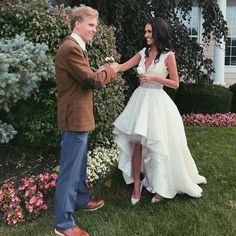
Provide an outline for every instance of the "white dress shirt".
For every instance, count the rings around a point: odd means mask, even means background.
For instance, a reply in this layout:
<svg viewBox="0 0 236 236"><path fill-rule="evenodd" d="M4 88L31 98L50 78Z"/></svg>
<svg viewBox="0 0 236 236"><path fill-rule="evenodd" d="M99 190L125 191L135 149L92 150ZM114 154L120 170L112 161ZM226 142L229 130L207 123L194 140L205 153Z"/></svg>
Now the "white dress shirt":
<svg viewBox="0 0 236 236"><path fill-rule="evenodd" d="M76 41L80 46L83 50L84 51L86 52L86 45L84 41L80 36L73 32L72 31L71 37L75 39Z"/></svg>

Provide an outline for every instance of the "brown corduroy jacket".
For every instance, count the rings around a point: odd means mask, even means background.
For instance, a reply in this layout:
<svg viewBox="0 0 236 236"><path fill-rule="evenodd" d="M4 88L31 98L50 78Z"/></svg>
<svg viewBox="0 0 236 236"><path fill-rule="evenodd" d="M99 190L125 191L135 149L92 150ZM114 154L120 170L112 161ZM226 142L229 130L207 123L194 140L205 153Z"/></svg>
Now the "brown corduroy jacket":
<svg viewBox="0 0 236 236"><path fill-rule="evenodd" d="M82 49L72 37L68 36L58 50L56 56L55 63L56 73L57 93L58 115L58 125L60 130L65 131L92 131L95 127L95 123L93 111L93 89L109 82L115 78L115 73L113 69L109 67L103 71L99 72L93 72L90 67L88 59Z"/></svg>

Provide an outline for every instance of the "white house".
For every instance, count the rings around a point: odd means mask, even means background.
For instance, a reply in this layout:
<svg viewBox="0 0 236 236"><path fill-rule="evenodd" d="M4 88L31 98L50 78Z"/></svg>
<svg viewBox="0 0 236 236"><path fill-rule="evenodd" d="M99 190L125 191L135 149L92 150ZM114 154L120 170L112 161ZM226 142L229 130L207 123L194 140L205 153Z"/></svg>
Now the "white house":
<svg viewBox="0 0 236 236"><path fill-rule="evenodd" d="M232 84L236 83L236 0L216 0L227 22L227 25L229 29L228 40L227 44L222 43L221 48L217 47L213 41L211 42L209 46L204 48L204 50L206 57L213 59L214 66L215 72L213 78L214 84L219 84L227 87ZM202 42L202 27L203 19L201 14L201 10L198 6L193 6L191 14L191 18L190 23L186 22L186 26L190 29L190 36L196 39L197 42L201 44Z"/></svg>

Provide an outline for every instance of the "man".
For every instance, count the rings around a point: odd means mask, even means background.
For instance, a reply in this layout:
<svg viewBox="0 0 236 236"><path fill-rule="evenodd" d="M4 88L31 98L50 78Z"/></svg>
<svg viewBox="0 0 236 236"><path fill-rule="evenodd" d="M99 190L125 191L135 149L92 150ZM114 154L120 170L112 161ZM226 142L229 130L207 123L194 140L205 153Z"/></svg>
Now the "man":
<svg viewBox="0 0 236 236"><path fill-rule="evenodd" d="M57 235L76 236L85 236L90 235L75 224L73 217L74 210L80 209L95 210L105 205L103 200L90 200L86 183L87 152L88 132L95 128L95 124L93 112L93 89L111 81L115 78L117 63L113 64L95 72L91 71L86 52L86 43L92 40L97 30L98 18L98 13L95 9L85 6L72 9L70 21L72 32L66 39L57 51L55 63L56 69L56 77L58 97L57 96L58 110L58 124L61 131L61 146L60 171L56 186L55 203L55 222L56 226L54 231Z"/></svg>

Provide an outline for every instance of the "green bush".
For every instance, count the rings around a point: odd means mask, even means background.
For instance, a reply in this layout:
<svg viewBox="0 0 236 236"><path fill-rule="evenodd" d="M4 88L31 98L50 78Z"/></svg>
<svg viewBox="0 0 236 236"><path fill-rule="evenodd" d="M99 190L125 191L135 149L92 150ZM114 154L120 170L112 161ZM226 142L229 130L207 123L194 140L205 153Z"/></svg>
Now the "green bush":
<svg viewBox="0 0 236 236"><path fill-rule="evenodd" d="M2 122L2 120L0 120L0 144L4 143L8 143L16 134L17 133L12 125L7 124Z"/></svg>
<svg viewBox="0 0 236 236"><path fill-rule="evenodd" d="M19 101L8 116L9 121L15 126L18 133L12 143L28 150L37 150L38 153L43 152L47 152L59 147L59 132L57 127L56 114L57 109L56 100L55 82L51 81L43 81L40 85L37 92L25 101ZM67 15L70 9L58 8L52 8L48 9L34 3L32 5L28 4L14 5L11 4L1 5L0 19L1 37L8 37L12 36L18 32L25 32L26 37L35 42L43 42L47 44L53 57L57 49L68 33L68 19ZM95 106L94 105L96 123L97 127L90 135L90 142L92 146L113 144L113 139L112 132L113 126L112 124L124 106L124 94L125 88L123 80L119 74L115 81L103 88L94 92L94 96ZM91 67L95 70L103 63L106 57L112 56L118 61L120 55L116 52L115 45L115 28L106 26L101 22L96 36L91 44L87 46Z"/></svg>
<svg viewBox="0 0 236 236"><path fill-rule="evenodd" d="M11 38L18 34L25 33L27 39L32 42L39 43L46 43L54 56L57 49L61 43L68 33L67 13L69 10L62 8L47 8L47 5L45 1L35 1L28 3L28 0L27 3L22 3L20 4L8 2L0 2L0 38Z"/></svg>
<svg viewBox="0 0 236 236"><path fill-rule="evenodd" d="M221 113L225 113L230 112L231 108L231 104L232 94L228 88L223 87L219 85L210 85L190 84L180 83L180 86L175 97L175 102L181 114L200 113L206 114Z"/></svg>
<svg viewBox="0 0 236 236"><path fill-rule="evenodd" d="M163 86L165 87L163 88L165 91L174 102L175 99L175 95L176 97L177 90L172 88L167 87Z"/></svg>
<svg viewBox="0 0 236 236"><path fill-rule="evenodd" d="M100 90L95 91L95 112L96 128L93 132L90 137L92 144L105 146L109 146L114 143L112 131L113 127L113 123L118 116L124 108L124 89L125 87L123 78L118 78L118 79Z"/></svg>
<svg viewBox="0 0 236 236"><path fill-rule="evenodd" d="M14 126L17 131L15 138L13 139L11 143L19 147L20 150L25 153L32 153L32 152L40 154L46 152L51 152L57 150L59 146L59 131L57 125L57 110L55 90L55 83L54 79L49 81L43 81L38 89L37 93L35 92L31 97L24 101L22 100L14 107L8 115L8 121Z"/></svg>
<svg viewBox="0 0 236 236"><path fill-rule="evenodd" d="M229 87L229 88L232 93L233 93L232 97L232 101L231 112L232 112L236 113L236 83L232 85Z"/></svg>
<svg viewBox="0 0 236 236"><path fill-rule="evenodd" d="M33 43L25 39L24 35L16 35L16 37L9 39L1 39L0 42L0 110L5 111L5 113L8 113L13 105L22 99L26 99L27 97L31 96L32 92L38 88L39 84L42 79L49 79L55 76L53 61L50 55L46 53L48 49L46 44ZM12 126L6 124L1 128L4 123L0 122L0 143L8 142L13 137L16 132Z"/></svg>
<svg viewBox="0 0 236 236"><path fill-rule="evenodd" d="M30 96L31 92L35 90L38 86L39 82L44 78L45 79L54 78L55 72L53 62L51 56L47 54L48 48L46 44L35 44L25 39L24 35L16 35L16 37L9 39L1 39L0 42L0 108L8 112L11 106L19 100L24 99Z"/></svg>

